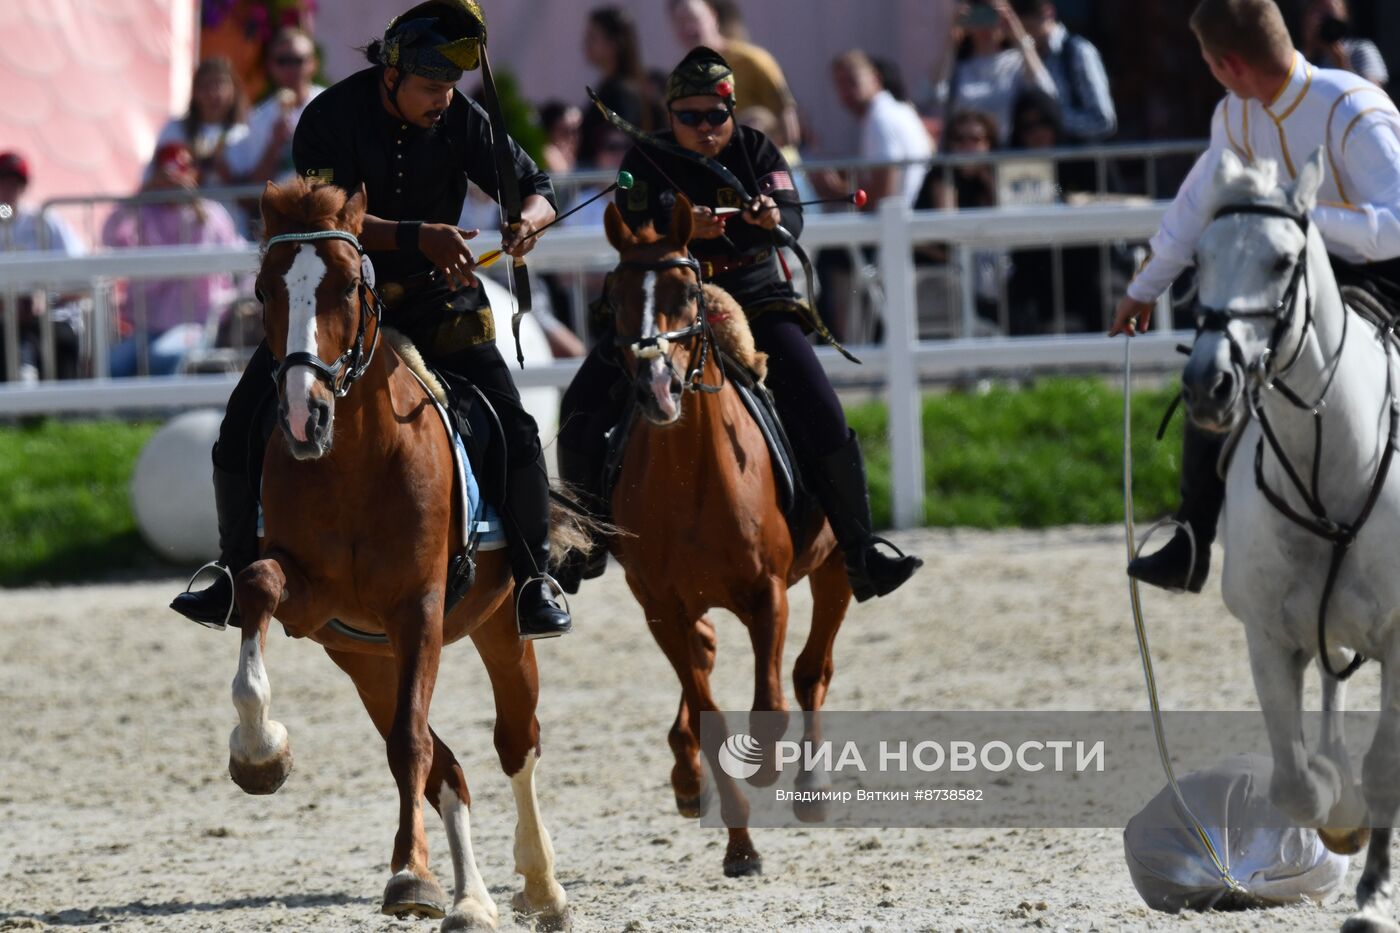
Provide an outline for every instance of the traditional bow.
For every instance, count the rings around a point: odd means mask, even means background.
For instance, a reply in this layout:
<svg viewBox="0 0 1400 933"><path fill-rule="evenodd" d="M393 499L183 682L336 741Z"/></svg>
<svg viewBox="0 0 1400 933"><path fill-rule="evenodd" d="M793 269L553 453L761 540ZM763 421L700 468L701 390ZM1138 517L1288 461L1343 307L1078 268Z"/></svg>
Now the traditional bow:
<svg viewBox="0 0 1400 933"><path fill-rule="evenodd" d="M758 199L749 194L745 186L729 168L718 161L657 137L640 129L606 106L591 86L587 93L604 118L613 126L637 142L693 163L706 169L735 191L751 210ZM814 301L816 293L814 272L809 256L789 230L779 224L772 231L779 247L791 249L801 263L806 281L808 301ZM844 348L831 333L814 310L807 308L807 318L820 337L852 362L859 364L860 360Z"/></svg>
<svg viewBox="0 0 1400 933"><path fill-rule="evenodd" d="M498 186L498 201L504 212L507 226L513 232L519 230L523 217L523 204L506 126L484 42L480 50L481 65L485 102L491 130L493 157L496 167ZM517 307L512 315L511 326L516 348L518 365L523 369L524 358L520 338L520 323L523 315L532 311L532 296L528 268L523 257L513 257L512 278L514 295Z"/></svg>

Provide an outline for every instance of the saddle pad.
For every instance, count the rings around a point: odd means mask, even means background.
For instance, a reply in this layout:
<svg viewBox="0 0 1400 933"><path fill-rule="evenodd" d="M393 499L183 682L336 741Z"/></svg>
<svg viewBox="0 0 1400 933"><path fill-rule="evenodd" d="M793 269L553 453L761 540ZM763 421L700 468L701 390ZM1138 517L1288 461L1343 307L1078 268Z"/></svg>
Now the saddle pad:
<svg viewBox="0 0 1400 933"><path fill-rule="evenodd" d="M471 467L463 439L447 409L424 384L425 391L433 402L452 444L454 459L455 482L460 500L464 504L463 515L462 540L469 543L476 539L476 550L493 550L503 548L506 544L499 515L494 507L483 500L475 475Z"/></svg>

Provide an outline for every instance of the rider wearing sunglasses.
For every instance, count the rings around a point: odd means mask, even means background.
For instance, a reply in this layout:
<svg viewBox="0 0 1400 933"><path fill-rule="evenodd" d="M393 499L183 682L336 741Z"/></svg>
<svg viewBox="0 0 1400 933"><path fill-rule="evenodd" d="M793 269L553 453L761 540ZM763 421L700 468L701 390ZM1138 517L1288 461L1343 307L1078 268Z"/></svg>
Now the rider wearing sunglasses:
<svg viewBox="0 0 1400 933"><path fill-rule="evenodd" d="M618 192L616 204L633 230L650 222L660 232L667 230L678 193L695 205L691 255L700 262L702 278L727 290L745 309L757 348L768 354L767 383L797 455L803 475L821 502L843 551L853 590L860 600L894 591L922 564L918 557L886 555L876 548L861 451L808 337L813 312L798 298L776 255L772 230L780 224L796 236L802 230L802 209L785 157L764 134L734 122L736 93L733 72L722 56L707 47L696 47L675 69L668 80L666 97L671 131L658 137L724 165L758 199L751 204L704 166L650 146L634 147L621 166L635 178L631 190ZM559 470L595 511L606 514L607 490L602 486L607 432L621 420L626 393L616 388L621 375L611 333L604 332L568 389L560 407ZM562 567L557 579L568 592L576 592L580 580L602 574L607 552L600 548L591 562Z"/></svg>

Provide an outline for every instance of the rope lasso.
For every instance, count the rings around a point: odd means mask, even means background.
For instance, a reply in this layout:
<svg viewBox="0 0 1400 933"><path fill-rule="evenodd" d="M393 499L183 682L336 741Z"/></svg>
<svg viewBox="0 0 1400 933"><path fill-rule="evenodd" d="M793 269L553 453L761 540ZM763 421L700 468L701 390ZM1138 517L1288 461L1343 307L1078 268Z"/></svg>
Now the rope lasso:
<svg viewBox="0 0 1400 933"><path fill-rule="evenodd" d="M1159 698L1137 580L1127 575L1130 600L1136 635L1152 716L1154 733L1160 762L1181 813L1186 817L1219 878L1232 890L1247 894L1245 887L1233 877L1228 864L1228 851L1223 859L1205 828L1188 805L1177 781L1167 745ZM1124 522L1128 557L1131 561L1136 555L1132 478L1131 374L1131 337L1124 336L1125 351L1123 372L1124 394L1123 407L1124 413L1123 450ZM1193 558L1195 545L1194 538L1192 542Z"/></svg>

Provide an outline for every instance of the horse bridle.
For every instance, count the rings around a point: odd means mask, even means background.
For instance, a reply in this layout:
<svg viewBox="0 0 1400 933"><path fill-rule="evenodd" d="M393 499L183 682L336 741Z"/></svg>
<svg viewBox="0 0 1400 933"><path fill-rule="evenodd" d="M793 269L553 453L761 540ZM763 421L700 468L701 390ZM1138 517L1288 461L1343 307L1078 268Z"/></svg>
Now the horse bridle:
<svg viewBox="0 0 1400 933"><path fill-rule="evenodd" d="M1332 544L1332 555L1319 607L1317 625L1319 658L1327 673L1340 681L1349 678L1367 659L1358 651L1344 671L1333 670L1326 641L1327 610L1344 558L1371 515L1388 476L1400 434L1400 401L1396 395L1390 353L1396 323L1378 324L1378 333L1386 355L1386 398L1390 412L1388 440L1361 513L1349 523L1330 518L1320 496L1320 471L1322 440L1322 417L1326 396L1334 382L1347 341L1351 314L1342 298L1343 331L1336 351L1325 366L1326 377L1315 401L1307 402L1282 381L1300 357L1310 334L1315 331L1314 300L1307 269L1309 218L1274 205L1247 204L1226 206L1215 214L1215 218L1246 214L1280 217L1294 222L1304 234L1305 242L1297 257L1289 285L1275 308L1235 310L1200 307L1197 316L1197 336L1210 330L1222 333L1229 344L1232 364L1244 372L1251 369L1258 378L1245 390L1250 413L1261 425L1261 437L1255 451L1254 468L1256 486L1272 506L1293 523ZM1305 483L1278 439L1261 401L1262 392L1276 389L1295 408L1311 413L1314 429L1314 446L1310 484ZM1251 368L1245 365L1241 346L1227 327L1233 320L1275 318L1276 323L1265 351ZM1292 357L1284 367L1274 372L1271 365L1281 339L1293 325L1299 287L1309 285L1304 326ZM1263 468L1264 448L1266 442L1310 514L1303 515L1267 484Z"/></svg>
<svg viewBox="0 0 1400 933"><path fill-rule="evenodd" d="M354 246L361 259L361 273L358 284L359 319L357 332L353 344L334 361L328 364L312 351L297 351L287 354L272 373L280 401L284 374L293 367L300 365L311 369L316 378L324 382L336 398L344 397L355 382L364 375L372 361L380 339L380 315L381 303L373 278L373 268L359 240L350 232L339 230L325 230L313 232L282 234L269 238L266 249L280 243L298 243L341 239ZM365 343L369 322L372 318L375 324L373 340L366 353Z"/></svg>
<svg viewBox="0 0 1400 933"><path fill-rule="evenodd" d="M613 341L618 348L630 350L638 360L664 358L673 375L679 378L680 374L676 372L668 354L671 345L700 338L700 350L689 373L681 381L684 390L714 393L720 391L724 383L724 369L706 312L700 263L690 255L671 259L655 261L623 261L616 266L614 271L660 272L680 268L689 269L695 276L697 292L697 316L695 322L687 327L649 337L616 335ZM703 382L703 372L708 354L712 350L719 365L722 379L718 385L709 385ZM609 296L606 302L616 310Z"/></svg>

